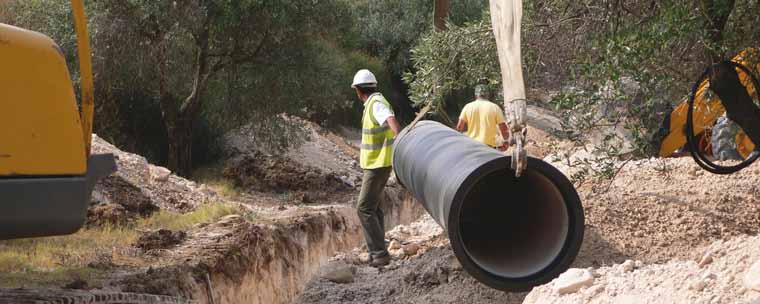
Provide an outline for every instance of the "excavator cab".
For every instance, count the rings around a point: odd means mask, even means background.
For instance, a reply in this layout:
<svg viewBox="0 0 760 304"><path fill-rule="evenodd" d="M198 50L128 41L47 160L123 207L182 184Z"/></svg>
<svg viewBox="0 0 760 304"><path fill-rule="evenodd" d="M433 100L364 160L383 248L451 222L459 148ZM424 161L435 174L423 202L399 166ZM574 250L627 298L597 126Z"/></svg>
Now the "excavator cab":
<svg viewBox="0 0 760 304"><path fill-rule="evenodd" d="M116 170L114 156L110 154L90 155L93 108L93 91L90 53L82 0L73 0L72 4L77 30L82 88L81 114L75 96L74 89L62 51L54 41L43 34L0 23L0 113L0 240L18 238L59 235L74 233L83 226L93 187L97 180L108 175Z"/></svg>

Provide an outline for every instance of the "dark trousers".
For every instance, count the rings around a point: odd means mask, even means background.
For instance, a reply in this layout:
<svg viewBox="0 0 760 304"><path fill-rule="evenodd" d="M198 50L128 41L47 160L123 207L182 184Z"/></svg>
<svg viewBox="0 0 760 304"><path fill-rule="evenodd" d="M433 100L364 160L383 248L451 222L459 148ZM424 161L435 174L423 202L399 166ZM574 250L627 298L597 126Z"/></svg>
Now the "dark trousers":
<svg viewBox="0 0 760 304"><path fill-rule="evenodd" d="M358 198L356 207L359 218L363 228L363 232L371 258L377 258L382 257L388 254L384 241L385 230L384 229L384 215L380 207L380 203L383 193L384 188L391 172L391 167L374 169L365 169L363 176L361 190Z"/></svg>

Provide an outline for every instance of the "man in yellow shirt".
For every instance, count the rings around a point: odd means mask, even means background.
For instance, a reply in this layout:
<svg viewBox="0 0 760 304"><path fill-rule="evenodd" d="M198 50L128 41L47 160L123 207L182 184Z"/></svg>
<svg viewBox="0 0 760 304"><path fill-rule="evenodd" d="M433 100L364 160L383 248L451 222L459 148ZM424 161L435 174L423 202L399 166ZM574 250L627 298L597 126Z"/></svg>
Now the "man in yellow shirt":
<svg viewBox="0 0 760 304"><path fill-rule="evenodd" d="M508 148L507 141L509 138L509 132L505 122L504 114L500 107L494 103L488 100L489 96L487 85L478 85L475 89L475 94L476 100L469 103L464 107L460 115L457 126L457 130L474 139L491 147L504 151ZM497 146L497 140L496 138L497 130L500 131L503 140L501 145Z"/></svg>

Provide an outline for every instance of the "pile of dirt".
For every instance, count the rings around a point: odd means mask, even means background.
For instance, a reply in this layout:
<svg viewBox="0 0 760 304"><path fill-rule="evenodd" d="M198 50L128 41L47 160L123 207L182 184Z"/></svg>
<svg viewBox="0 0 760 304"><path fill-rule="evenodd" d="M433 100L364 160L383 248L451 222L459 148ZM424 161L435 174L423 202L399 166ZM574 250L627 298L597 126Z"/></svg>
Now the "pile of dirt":
<svg viewBox="0 0 760 304"><path fill-rule="evenodd" d="M318 169L322 172L329 172L352 184L358 184L361 179L361 171L358 166L358 146L343 137L321 127L315 123L296 117L282 114L278 117L283 125L287 126L293 135L285 139L284 149L276 145L269 144L267 139L257 136L256 127L252 125L247 125L225 135L225 150L229 160L247 156L255 159L257 154L262 153L266 155L277 155L281 158L289 160L294 166L298 165Z"/></svg>
<svg viewBox="0 0 760 304"><path fill-rule="evenodd" d="M638 261L627 261L621 264L595 269L585 270L573 269L547 285L535 288L526 298L524 303L701 303L760 303L760 237L741 236L726 242L719 241L700 251L701 259L690 261L674 261L662 264L646 265ZM592 274L586 278L570 276L571 272L586 272Z"/></svg>
<svg viewBox="0 0 760 304"><path fill-rule="evenodd" d="M600 266L623 262L627 259L635 259L650 263L665 262L672 259L695 259L699 253L693 250L719 240L727 240L733 237L747 234L752 235L760 233L760 198L756 194L760 189L760 164L756 164L738 173L730 175L714 175L702 170L690 158L670 159L635 160L627 163L609 186L609 191L595 194L592 189L606 187L606 185L586 185L579 189L586 213L587 229L604 239L596 244L600 249L588 252L597 257L592 266Z"/></svg>
<svg viewBox="0 0 760 304"><path fill-rule="evenodd" d="M235 182L236 186L256 191L281 193L289 191L322 191L329 192L353 190L355 185L351 182L340 177L331 172L325 172L315 167L298 164L286 158L270 155L257 151L253 152L234 160L230 160L223 172L225 177Z"/></svg>
<svg viewBox="0 0 760 304"><path fill-rule="evenodd" d="M247 125L229 133L225 138L225 167L222 173L225 178L232 181L238 189L242 190L239 200L246 203L265 205L285 205L350 203L354 200L354 196L360 184L362 172L358 166L358 147L343 137L321 127L314 123L293 116L281 115L276 118L294 135L287 138L284 146L273 145L252 125Z"/></svg>
<svg viewBox="0 0 760 304"><path fill-rule="evenodd" d="M168 169L150 164L144 157L134 154L122 151L97 136L93 136L92 149L94 154L109 153L116 155L117 171L113 174L99 181L95 186L92 198L92 206L89 213L88 223L94 225L105 223L121 222L120 216L126 213L129 217L142 216L147 216L160 209L181 212L191 211L204 202L218 199L218 195L207 187L173 174Z"/></svg>

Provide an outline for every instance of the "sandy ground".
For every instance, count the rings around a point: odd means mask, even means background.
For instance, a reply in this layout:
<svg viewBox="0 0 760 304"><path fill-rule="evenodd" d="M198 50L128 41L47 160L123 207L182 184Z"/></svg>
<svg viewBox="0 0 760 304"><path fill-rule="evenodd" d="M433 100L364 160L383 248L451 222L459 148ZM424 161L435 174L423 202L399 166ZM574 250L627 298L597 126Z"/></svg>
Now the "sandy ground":
<svg viewBox="0 0 760 304"><path fill-rule="evenodd" d="M404 244L415 243L421 249L414 255L397 258L389 267L379 272L362 264L362 248L339 255L335 258L356 265L354 282L339 284L321 277L312 282L297 303L524 303L640 303L759 303L760 292L746 288L743 277L753 263L760 260L760 238L754 236L760 231L760 163L736 174L727 176L712 175L701 170L689 158L640 160L626 163L612 182L608 180L584 185L579 190L586 213L586 235L581 251L573 266L593 274L595 283L583 287L577 292L560 296L554 282L534 289L526 300L526 293L504 293L483 286L460 269L444 236L425 237L405 236L389 233L388 238ZM700 267L699 263L709 251L712 261Z"/></svg>

